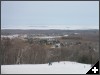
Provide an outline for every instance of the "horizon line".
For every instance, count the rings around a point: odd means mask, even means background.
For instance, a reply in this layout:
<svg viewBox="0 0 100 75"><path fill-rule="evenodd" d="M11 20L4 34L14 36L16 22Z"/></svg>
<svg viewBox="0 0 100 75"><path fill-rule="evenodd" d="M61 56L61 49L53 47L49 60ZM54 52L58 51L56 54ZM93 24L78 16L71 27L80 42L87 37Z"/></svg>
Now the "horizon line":
<svg viewBox="0 0 100 75"><path fill-rule="evenodd" d="M100 30L96 28L94 28L82 29L25 29L13 28L14 29L10 28L6 28L4 29L0 29L3 30Z"/></svg>

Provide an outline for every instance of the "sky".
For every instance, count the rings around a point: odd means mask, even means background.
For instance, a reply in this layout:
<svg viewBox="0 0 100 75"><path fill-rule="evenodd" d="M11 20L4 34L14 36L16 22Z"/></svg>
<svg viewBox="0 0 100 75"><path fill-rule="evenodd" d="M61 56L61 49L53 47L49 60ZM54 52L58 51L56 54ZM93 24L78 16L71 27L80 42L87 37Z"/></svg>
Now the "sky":
<svg viewBox="0 0 100 75"><path fill-rule="evenodd" d="M99 29L99 1L1 1L1 29Z"/></svg>

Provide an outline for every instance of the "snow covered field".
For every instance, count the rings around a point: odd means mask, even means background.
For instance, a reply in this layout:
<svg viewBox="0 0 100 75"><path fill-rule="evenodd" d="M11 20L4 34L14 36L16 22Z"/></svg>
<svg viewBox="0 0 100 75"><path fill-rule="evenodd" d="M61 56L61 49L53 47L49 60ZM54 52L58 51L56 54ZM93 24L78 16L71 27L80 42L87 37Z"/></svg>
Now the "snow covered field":
<svg viewBox="0 0 100 75"><path fill-rule="evenodd" d="M39 36L37 37L32 37L35 38L44 39L53 38L51 39L55 38L59 38L63 36Z"/></svg>
<svg viewBox="0 0 100 75"><path fill-rule="evenodd" d="M91 65L87 64L84 64L75 62L65 61L61 61L63 62L58 62L60 63L56 62L52 63L52 65L44 64L29 64L15 65L1 65L1 74L85 74L91 69Z"/></svg>

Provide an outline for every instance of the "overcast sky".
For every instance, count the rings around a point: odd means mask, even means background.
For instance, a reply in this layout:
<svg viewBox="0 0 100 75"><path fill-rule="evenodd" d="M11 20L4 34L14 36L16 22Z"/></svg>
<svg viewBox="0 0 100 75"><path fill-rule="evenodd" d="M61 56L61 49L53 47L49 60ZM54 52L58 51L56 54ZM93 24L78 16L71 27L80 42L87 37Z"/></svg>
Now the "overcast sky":
<svg viewBox="0 0 100 75"><path fill-rule="evenodd" d="M90 28L95 29L99 29L99 1L2 1L1 4L1 29L88 29Z"/></svg>

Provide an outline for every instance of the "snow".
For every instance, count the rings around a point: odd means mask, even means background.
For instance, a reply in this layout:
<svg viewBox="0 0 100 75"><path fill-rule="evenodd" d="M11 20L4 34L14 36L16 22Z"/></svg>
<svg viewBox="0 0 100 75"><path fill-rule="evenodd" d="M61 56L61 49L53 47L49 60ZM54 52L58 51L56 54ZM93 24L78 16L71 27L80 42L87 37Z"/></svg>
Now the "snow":
<svg viewBox="0 0 100 75"><path fill-rule="evenodd" d="M24 28L23 25L19 25L13 26L13 24L10 28L9 26L7 27L1 27L1 29L20 29L24 30L31 29L36 29L43 30L54 29L67 30L79 30L77 29L82 30L86 29L84 30L92 29L99 29L99 25L90 26L80 25L66 25L60 24L62 25L57 24L55 25L51 24L53 25L24 25ZM2 26L2 25L1 24L1 26Z"/></svg>
<svg viewBox="0 0 100 75"><path fill-rule="evenodd" d="M52 65L44 64L27 64L13 65L1 65L1 74L85 74L91 69L91 65L89 64L84 64L75 62L65 61L61 61L63 62L58 62L60 63L56 62L52 63Z"/></svg>
<svg viewBox="0 0 100 75"><path fill-rule="evenodd" d="M65 35L63 36L67 36L69 35Z"/></svg>
<svg viewBox="0 0 100 75"><path fill-rule="evenodd" d="M60 38L62 36L40 36L36 37L33 38L37 38L42 39L47 39L52 38L50 39L56 38Z"/></svg>
<svg viewBox="0 0 100 75"><path fill-rule="evenodd" d="M1 35L1 38L5 37L6 38L7 37L11 39L14 38L18 37L23 38L27 37L26 33L25 35L20 35L16 34L14 35ZM50 39L56 38L60 38L62 36L36 36L32 38L46 39L47 39L52 38Z"/></svg>
<svg viewBox="0 0 100 75"><path fill-rule="evenodd" d="M18 37L18 34L14 34L16 35L1 35L1 38L4 38L2 37L6 38L7 38L7 37L11 39L14 38Z"/></svg>
<svg viewBox="0 0 100 75"><path fill-rule="evenodd" d="M76 34L80 34L78 33L73 33Z"/></svg>

